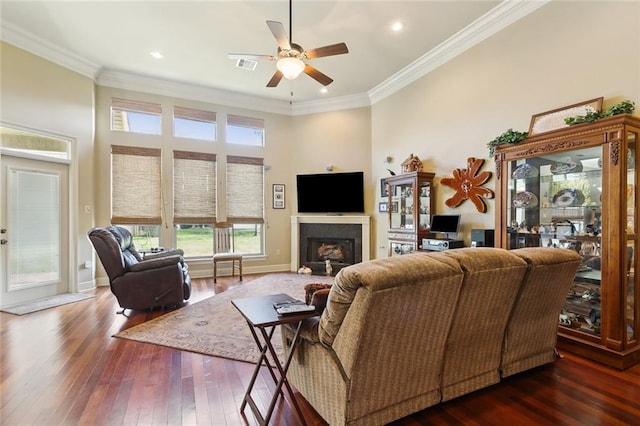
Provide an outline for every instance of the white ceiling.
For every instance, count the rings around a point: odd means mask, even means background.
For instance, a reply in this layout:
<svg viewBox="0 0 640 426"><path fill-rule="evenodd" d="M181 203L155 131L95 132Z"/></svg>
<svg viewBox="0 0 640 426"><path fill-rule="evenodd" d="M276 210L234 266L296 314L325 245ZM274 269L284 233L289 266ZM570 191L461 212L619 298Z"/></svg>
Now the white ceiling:
<svg viewBox="0 0 640 426"><path fill-rule="evenodd" d="M94 0L72 1L0 1L3 40L113 86L127 79L150 79L194 86L225 93L289 104L323 102L333 99L371 100L404 85L539 7L546 2L462 0L451 1L321 1L293 0L293 41L309 49L345 41L349 49L349 54L313 59L309 63L334 79L326 94L320 93L321 84L304 74L292 81L283 79L277 88L265 87L275 70L275 62L260 60L254 72L237 68L234 61L227 58L227 53L277 54L276 42L265 22L269 20L281 21L289 33L289 4L288 0L270 1L114 1ZM397 19L405 25L401 32L393 33L389 27ZM165 59L158 60L150 56L151 51L162 51Z"/></svg>

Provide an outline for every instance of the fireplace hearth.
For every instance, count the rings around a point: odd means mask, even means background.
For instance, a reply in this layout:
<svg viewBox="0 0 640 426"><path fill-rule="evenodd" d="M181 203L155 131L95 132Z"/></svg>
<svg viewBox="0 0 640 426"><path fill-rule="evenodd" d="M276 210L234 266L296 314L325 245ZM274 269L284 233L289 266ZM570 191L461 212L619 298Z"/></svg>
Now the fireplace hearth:
<svg viewBox="0 0 640 426"><path fill-rule="evenodd" d="M297 271L302 265L310 268L313 274L320 275L326 275L326 260L331 263L333 276L341 269L349 265L369 260L369 216L292 216L292 252L291 271Z"/></svg>

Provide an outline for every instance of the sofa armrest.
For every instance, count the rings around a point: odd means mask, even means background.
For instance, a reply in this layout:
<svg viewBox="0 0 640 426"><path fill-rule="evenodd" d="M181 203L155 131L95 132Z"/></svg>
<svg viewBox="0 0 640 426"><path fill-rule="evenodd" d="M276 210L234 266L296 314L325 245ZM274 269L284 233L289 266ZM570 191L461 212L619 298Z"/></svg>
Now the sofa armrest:
<svg viewBox="0 0 640 426"><path fill-rule="evenodd" d="M129 272L135 272L148 271L146 270L161 268L167 266L178 265L178 264L182 265L182 257L179 255L174 255L172 256L168 256L162 257L155 259L144 260L135 264L132 264L129 268Z"/></svg>

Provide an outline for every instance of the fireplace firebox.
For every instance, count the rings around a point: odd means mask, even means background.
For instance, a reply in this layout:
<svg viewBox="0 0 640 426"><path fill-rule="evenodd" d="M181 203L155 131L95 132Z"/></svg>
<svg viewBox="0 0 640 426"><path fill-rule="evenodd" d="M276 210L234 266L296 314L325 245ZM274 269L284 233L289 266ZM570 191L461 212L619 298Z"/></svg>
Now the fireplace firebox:
<svg viewBox="0 0 640 426"><path fill-rule="evenodd" d="M362 234L360 225L350 224L311 224L301 223L300 228L299 242L300 248L300 264L309 267L313 274L326 274L326 260L331 263L333 275L344 267L362 261Z"/></svg>
<svg viewBox="0 0 640 426"><path fill-rule="evenodd" d="M327 259L331 264L333 276L345 266L370 260L370 217L365 215L299 215L291 217L291 271L298 271L300 267L307 266L312 269L313 274L322 275L326 273L326 263Z"/></svg>

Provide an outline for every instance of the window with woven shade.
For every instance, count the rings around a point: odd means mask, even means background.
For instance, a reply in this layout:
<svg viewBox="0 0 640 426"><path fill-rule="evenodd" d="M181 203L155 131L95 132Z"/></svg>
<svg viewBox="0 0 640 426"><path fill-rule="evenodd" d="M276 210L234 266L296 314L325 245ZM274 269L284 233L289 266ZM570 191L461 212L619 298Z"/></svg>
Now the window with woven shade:
<svg viewBox="0 0 640 426"><path fill-rule="evenodd" d="M160 104L116 98L111 98L111 130L128 132L158 135L162 135L162 108Z"/></svg>
<svg viewBox="0 0 640 426"><path fill-rule="evenodd" d="M264 171L262 158L235 156L227 156L227 163L226 178L227 188L226 192L227 204L227 221L234 223L264 223Z"/></svg>
<svg viewBox="0 0 640 426"><path fill-rule="evenodd" d="M111 219L112 224L155 224L160 225L162 221L161 156L161 149L111 145L111 192L112 196Z"/></svg>
<svg viewBox="0 0 640 426"><path fill-rule="evenodd" d="M234 251L246 254L264 254L263 232L264 214L264 170L262 158L235 156L227 156L226 187L227 221L233 223L232 234Z"/></svg>
<svg viewBox="0 0 640 426"><path fill-rule="evenodd" d="M239 116L229 114L227 117L227 124L226 128L227 138L227 142L231 144L237 144L255 146L264 146L264 120L262 119Z"/></svg>
<svg viewBox="0 0 640 426"><path fill-rule="evenodd" d="M181 151L173 151L173 179L174 213L174 223L204 223L213 224L216 219L216 154L211 154Z"/></svg>
<svg viewBox="0 0 640 426"><path fill-rule="evenodd" d="M173 155L173 210L176 244L185 251L186 257L212 256L214 243L213 225L216 221L217 209L217 170L216 155L212 154L174 150Z"/></svg>
<svg viewBox="0 0 640 426"><path fill-rule="evenodd" d="M174 136L183 138L212 141L216 141L216 112L202 110L183 107L173 106L173 132Z"/></svg>

